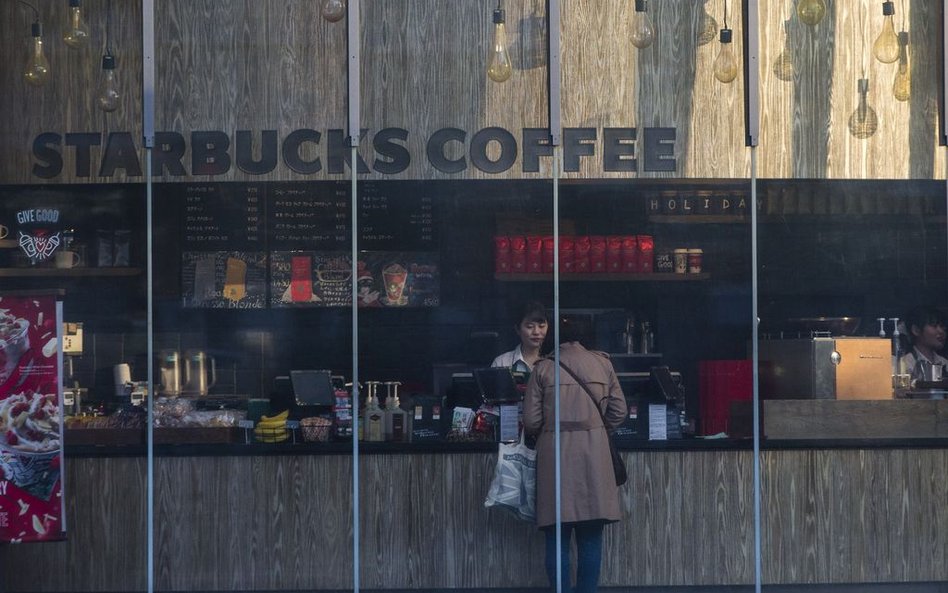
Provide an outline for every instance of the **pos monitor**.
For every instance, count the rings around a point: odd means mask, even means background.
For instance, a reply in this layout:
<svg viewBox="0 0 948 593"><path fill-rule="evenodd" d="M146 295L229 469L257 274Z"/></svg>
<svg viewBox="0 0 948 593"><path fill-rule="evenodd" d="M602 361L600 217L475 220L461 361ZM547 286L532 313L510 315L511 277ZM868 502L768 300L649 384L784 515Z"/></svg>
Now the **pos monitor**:
<svg viewBox="0 0 948 593"><path fill-rule="evenodd" d="M510 369L506 367L491 367L491 368L474 369L474 375L479 389L486 402L505 402L518 401L522 399L522 394L517 387L514 377Z"/></svg>

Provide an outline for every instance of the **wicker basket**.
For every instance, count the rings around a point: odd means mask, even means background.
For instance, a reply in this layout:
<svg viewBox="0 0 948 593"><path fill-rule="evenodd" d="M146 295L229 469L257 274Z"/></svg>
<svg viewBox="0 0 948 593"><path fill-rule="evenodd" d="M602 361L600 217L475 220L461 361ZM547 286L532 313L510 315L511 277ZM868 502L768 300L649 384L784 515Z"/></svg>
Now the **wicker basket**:
<svg viewBox="0 0 948 593"><path fill-rule="evenodd" d="M309 442L325 442L329 440L332 423L330 420L320 417L310 417L301 419L300 424L301 433L304 441Z"/></svg>

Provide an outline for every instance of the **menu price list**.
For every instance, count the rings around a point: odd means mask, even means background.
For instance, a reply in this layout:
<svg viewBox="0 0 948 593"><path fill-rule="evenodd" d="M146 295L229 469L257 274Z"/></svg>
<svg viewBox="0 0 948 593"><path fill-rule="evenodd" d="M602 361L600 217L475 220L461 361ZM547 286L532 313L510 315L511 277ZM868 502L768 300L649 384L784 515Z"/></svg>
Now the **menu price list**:
<svg viewBox="0 0 948 593"><path fill-rule="evenodd" d="M267 225L271 250L309 249L314 250L345 250L350 243L351 228L350 223L349 191L344 183L318 184L300 182L296 183L273 183L268 186L267 205Z"/></svg>
<svg viewBox="0 0 948 593"><path fill-rule="evenodd" d="M191 250L243 250L248 251L264 249L264 234L265 186L261 184L231 183L204 183L200 184L189 184L184 187L182 232L184 245Z"/></svg>
<svg viewBox="0 0 948 593"><path fill-rule="evenodd" d="M434 249L437 245L435 200L417 184L410 182L388 182L384 184L366 182L360 185L358 211L361 246L368 250L401 250L424 251Z"/></svg>

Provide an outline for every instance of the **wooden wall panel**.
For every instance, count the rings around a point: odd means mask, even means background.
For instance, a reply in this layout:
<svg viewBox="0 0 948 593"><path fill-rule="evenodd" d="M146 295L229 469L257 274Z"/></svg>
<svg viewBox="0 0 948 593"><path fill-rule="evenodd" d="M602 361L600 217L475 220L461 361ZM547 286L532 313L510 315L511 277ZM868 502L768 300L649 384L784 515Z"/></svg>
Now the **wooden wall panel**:
<svg viewBox="0 0 948 593"><path fill-rule="evenodd" d="M34 3L40 11L45 52L50 63L51 73L49 82L44 87L32 88L23 81L22 73L32 46L30 26L34 19L32 11L17 2L6 2L0 10L0 53L5 64L0 70L0 114L0 183L43 183L43 179L32 176L32 141L39 132L71 133L76 132L102 133L102 146L91 148L94 155L91 177L77 178L74 148L63 149L63 173L55 182L75 182L98 181L99 155L110 132L129 132L136 141L142 137L141 114L141 53L140 49L141 19L140 2L113 1L112 34L113 52L117 60L116 79L122 97L120 109L106 114L94 106L101 74L101 59L104 52L108 0L85 0L82 7L90 30L90 44L82 50L72 50L62 42L62 30L68 8L68 2L41 0ZM118 170L112 180L118 182L130 181L124 170Z"/></svg>
<svg viewBox="0 0 948 593"><path fill-rule="evenodd" d="M147 552L145 535L146 523L146 463L144 458L116 458L76 459L66 458L65 467L67 541L54 543L11 545L0 545L0 591L140 591L146 589Z"/></svg>
<svg viewBox="0 0 948 593"><path fill-rule="evenodd" d="M776 178L941 179L945 177L945 152L937 147L937 83L939 2L912 0L896 4L895 29L903 27L910 32L910 60L912 71L912 97L907 103L898 102L891 93L898 64L882 64L871 56L871 46L882 27L881 3L866 0L857 2L827 2L827 16L813 28L798 21L789 2L760 2L761 44L761 102L762 108L759 176ZM870 82L869 103L877 113L879 125L875 135L865 140L855 139L846 124L858 101L857 82L864 71ZM796 71L793 81L780 81L773 73L773 63L784 47L784 21L790 19L790 45Z"/></svg>
<svg viewBox="0 0 948 593"><path fill-rule="evenodd" d="M913 85L911 102L899 104L890 93L896 65L883 65L868 57L868 48L881 25L879 2L828 2L827 16L814 29L800 24L788 2L760 3L762 118L758 176L779 178L940 179L945 177L945 153L936 143L937 93L938 3L925 0L905 1L905 24L910 32ZM220 130L232 136L237 129L253 130L258 145L260 130L276 129L280 140L295 129L311 128L324 133L319 147L306 147L305 158L321 157L324 170L306 177L293 172L280 161L272 174L253 177L234 166L215 181L343 178L327 172L328 129L346 129L345 23L328 23L319 14L320 3L297 0L268 1L168 0L156 4L156 129L189 135L193 131ZM366 0L363 4L362 118L369 135L361 147L364 158L372 164L371 136L383 126L409 129L410 167L391 178L412 179L549 177L549 159L543 159L540 173L522 173L522 146L514 167L502 174L485 174L471 165L459 174L443 174L427 163L424 146L430 133L443 127L461 127L470 137L485 126L504 126L520 141L522 127L547 127L547 67L543 56L545 4L542 0L510 0L504 4L515 73L505 84L490 83L484 71L492 34L492 0ZM749 176L749 151L744 146L743 77L725 86L710 74L720 44L695 45L701 4L687 0L652 2L649 8L658 33L654 46L638 51L627 40L634 7L626 0L578 0L562 4L562 118L566 127L676 127L677 172L633 175L603 172L601 138L594 157L584 157L573 178L630 177L737 178ZM83 4L96 42L80 55L67 50L58 34L66 4L39 0L54 77L44 89L27 88L17 67L1 71L3 120L0 124L0 183L42 183L32 173L31 141L40 132L129 132L137 143L141 138L140 2L114 2L114 37L124 101L120 111L103 115L92 102L100 65L106 0L89 0ZM864 66L871 83L870 102L879 115L879 131L867 141L851 138L845 124L857 101L855 86ZM2 55L24 57L28 48L30 15L21 5L10 4L0 26ZM53 183L128 181L123 169L110 179L97 178L102 148L94 146L91 177L77 177L74 148L64 150L64 170ZM775 78L771 66L784 45L783 22L789 18L796 77L788 83ZM730 2L729 24L734 30L734 50L742 50L740 3ZM715 1L704 6L723 26L723 6ZM451 146L448 157L461 157L465 151ZM897 4L896 24L901 25L902 4ZM190 146L183 161L190 172ZM367 178L387 178L374 171Z"/></svg>
<svg viewBox="0 0 948 593"><path fill-rule="evenodd" d="M947 579L945 527L948 523L946 475L948 457L944 450L896 450L823 450L766 452L763 456L763 562L765 583L826 583L940 581Z"/></svg>
<svg viewBox="0 0 948 593"><path fill-rule="evenodd" d="M352 555L351 508L351 460L348 456L166 457L156 459L156 590L313 590L351 588ZM948 505L948 452L942 449L776 450L762 453L762 562L765 583L890 583L948 580ZM544 585L543 536L532 526L482 505L496 458L490 453L431 455L368 455L361 457L361 583L368 588L481 588ZM664 452L624 452L631 480L621 491L625 520L606 528L602 581L604 586L721 585L749 584L753 581L752 453L746 451ZM67 467L68 542L0 547L0 582L5 592L143 590L145 583L145 461L137 458L71 459Z"/></svg>

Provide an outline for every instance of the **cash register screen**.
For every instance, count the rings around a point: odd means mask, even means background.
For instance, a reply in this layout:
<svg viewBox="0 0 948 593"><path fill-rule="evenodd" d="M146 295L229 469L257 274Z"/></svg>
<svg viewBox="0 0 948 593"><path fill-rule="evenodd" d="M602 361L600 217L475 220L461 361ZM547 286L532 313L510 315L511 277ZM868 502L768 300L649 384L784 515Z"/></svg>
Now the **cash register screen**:
<svg viewBox="0 0 948 593"><path fill-rule="evenodd" d="M327 370L291 370L291 381L297 405L332 405L334 401L334 392L331 377L331 372Z"/></svg>
<svg viewBox="0 0 948 593"><path fill-rule="evenodd" d="M474 369L474 375L480 390L486 400L499 402L506 401L516 401L521 399L521 394L517 388L513 375L509 369L505 367Z"/></svg>

